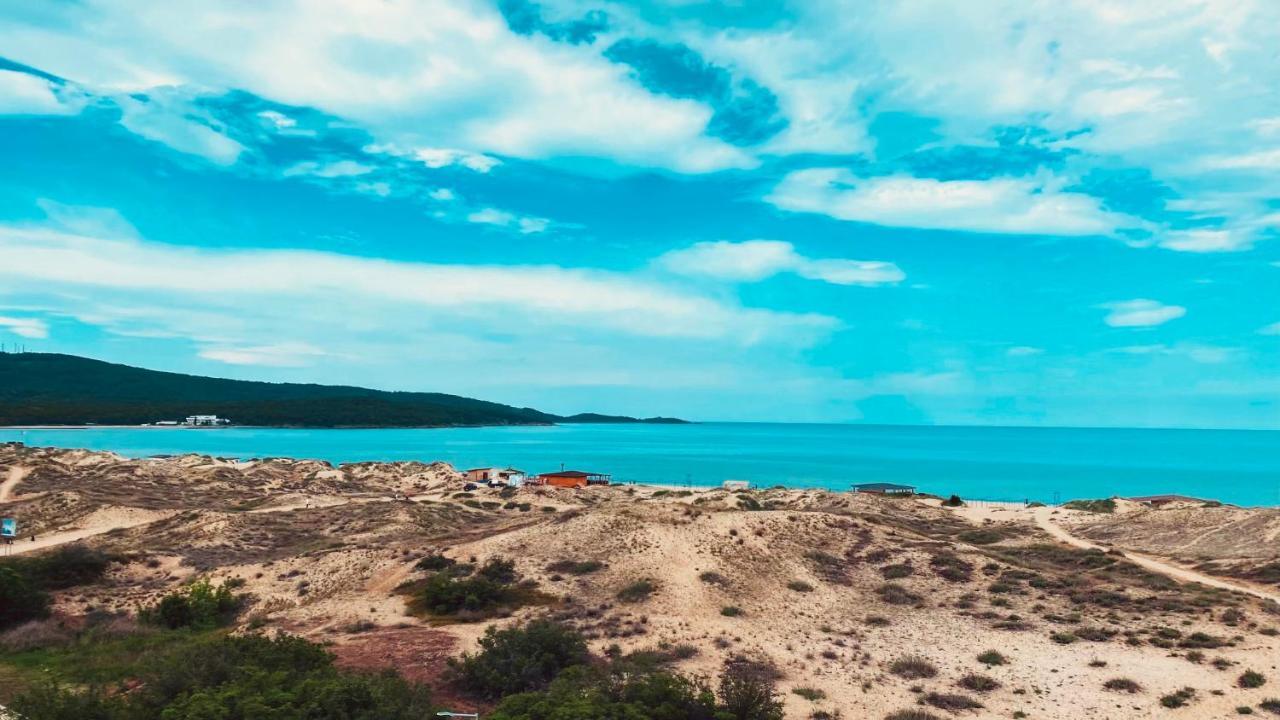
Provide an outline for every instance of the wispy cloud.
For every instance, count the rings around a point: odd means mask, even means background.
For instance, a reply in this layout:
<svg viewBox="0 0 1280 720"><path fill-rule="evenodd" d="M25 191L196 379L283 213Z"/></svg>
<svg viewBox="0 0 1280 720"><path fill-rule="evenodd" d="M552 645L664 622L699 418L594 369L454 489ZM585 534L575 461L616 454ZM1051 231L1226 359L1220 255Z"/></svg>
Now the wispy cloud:
<svg viewBox="0 0 1280 720"><path fill-rule="evenodd" d="M771 240L752 240L743 242L716 241L699 243L687 248L669 252L659 259L659 264L670 271L687 275L697 275L733 281L758 281L782 273L793 273L802 277L838 285L858 285L869 286L898 283L905 279L905 274L892 262L840 259L814 259L800 255L791 243Z"/></svg>
<svg viewBox="0 0 1280 720"><path fill-rule="evenodd" d="M24 317L0 316L0 328L20 337L35 339L43 339L49 336L47 323L39 319Z"/></svg>
<svg viewBox="0 0 1280 720"><path fill-rule="evenodd" d="M859 177L845 168L817 168L792 172L764 199L785 210L826 214L839 219L892 226L997 233L1076 235L1107 235L1119 228L1141 224L1133 218L1105 210L1095 197L1056 189L1053 184L1018 178L947 181L907 176Z"/></svg>
<svg viewBox="0 0 1280 720"><path fill-rule="evenodd" d="M1161 325L1175 319L1183 317L1186 313L1186 307L1174 305L1167 305L1155 300L1147 299L1136 299L1109 303L1100 306L1111 311L1104 317L1104 322L1111 327L1151 327Z"/></svg>

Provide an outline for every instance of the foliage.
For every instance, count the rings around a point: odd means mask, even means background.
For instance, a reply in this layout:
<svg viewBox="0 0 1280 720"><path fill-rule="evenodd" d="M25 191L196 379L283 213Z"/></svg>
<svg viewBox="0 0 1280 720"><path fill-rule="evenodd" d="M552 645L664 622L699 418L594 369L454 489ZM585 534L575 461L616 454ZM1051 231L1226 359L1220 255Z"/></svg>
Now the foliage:
<svg viewBox="0 0 1280 720"><path fill-rule="evenodd" d="M566 573L574 575L583 575L592 573L604 568L604 563L594 560L579 561L573 560L561 560L549 564L546 569L550 572L562 573Z"/></svg>
<svg viewBox="0 0 1280 720"><path fill-rule="evenodd" d="M783 705L776 692L772 678L750 665L729 666L722 675L718 689L720 700L720 711L717 718L732 718L736 720L783 720Z"/></svg>
<svg viewBox="0 0 1280 720"><path fill-rule="evenodd" d="M0 353L0 425L79 424L140 424L166 419L180 419L194 412L215 414L245 425L331 427L351 426L382 427L536 424L559 422L637 422L635 418L585 414L567 417L441 393L389 392L356 387L260 382L212 378L154 371L61 354L29 353ZM671 418L650 418L638 422L682 423Z"/></svg>
<svg viewBox="0 0 1280 720"><path fill-rule="evenodd" d="M616 598L622 602L629 603L637 603L645 600L657 590L657 586L655 582L649 579L642 579L629 584L618 591Z"/></svg>
<svg viewBox="0 0 1280 720"><path fill-rule="evenodd" d="M1114 513L1116 506L1114 499L1097 499L1095 500L1074 500L1064 503L1062 507L1069 509L1079 510L1096 513Z"/></svg>
<svg viewBox="0 0 1280 720"><path fill-rule="evenodd" d="M995 650L987 650L977 656L978 661L988 666L1005 665L1008 661L1004 655Z"/></svg>
<svg viewBox="0 0 1280 720"><path fill-rule="evenodd" d="M62 546L49 552L31 556L17 556L0 560L0 566L8 566L25 575L33 584L45 590L59 590L95 582L103 576L112 559L106 554L77 543Z"/></svg>
<svg viewBox="0 0 1280 720"><path fill-rule="evenodd" d="M524 626L502 630L490 627L479 641L481 652L449 660L450 669L460 685L481 696L494 699L507 695L544 689L565 668L586 663L589 657L585 640L578 632L552 621L536 620Z"/></svg>
<svg viewBox="0 0 1280 720"><path fill-rule="evenodd" d="M1259 688L1266 684L1266 679L1264 675L1252 670L1248 670L1239 677L1237 681L1237 685L1242 688L1250 689Z"/></svg>
<svg viewBox="0 0 1280 720"><path fill-rule="evenodd" d="M58 720L137 720L156 718L167 720L247 720L266 717L275 720L307 720L318 717L345 720L409 720L429 716L433 708L427 690L407 683L393 674L363 675L345 673L333 668L331 657L319 646L296 637L284 636L273 639L254 635L239 637L195 637L153 658L140 673L137 690L123 695L94 691L82 693L51 683L40 685L15 699L13 709L25 717Z"/></svg>
<svg viewBox="0 0 1280 720"><path fill-rule="evenodd" d="M703 682L665 671L637 671L623 664L604 668L574 667L564 672L544 691L516 694L505 697L488 720L564 720L582 718L621 720L720 720L714 694Z"/></svg>
<svg viewBox="0 0 1280 720"><path fill-rule="evenodd" d="M439 571L450 567L456 564L456 560L447 557L439 553L433 553L418 560L414 567L418 570L431 571Z"/></svg>
<svg viewBox="0 0 1280 720"><path fill-rule="evenodd" d="M958 495L954 494L940 504L945 507L962 507L966 504Z"/></svg>
<svg viewBox="0 0 1280 720"><path fill-rule="evenodd" d="M32 620L48 617L50 600L48 596L23 573L11 567L0 565L0 629L5 629Z"/></svg>
<svg viewBox="0 0 1280 720"><path fill-rule="evenodd" d="M140 611L139 618L142 622L170 629L190 628L197 629L211 629L224 625L232 620L241 607L241 598L235 595L227 583L215 587L208 580L198 580L190 585L165 596L155 605Z"/></svg>
<svg viewBox="0 0 1280 720"><path fill-rule="evenodd" d="M450 616L465 620L481 619L537 600L543 597L535 591L532 583L515 584L519 578L512 560L492 558L477 570L467 563L451 565L411 587L410 608L416 612L440 616Z"/></svg>

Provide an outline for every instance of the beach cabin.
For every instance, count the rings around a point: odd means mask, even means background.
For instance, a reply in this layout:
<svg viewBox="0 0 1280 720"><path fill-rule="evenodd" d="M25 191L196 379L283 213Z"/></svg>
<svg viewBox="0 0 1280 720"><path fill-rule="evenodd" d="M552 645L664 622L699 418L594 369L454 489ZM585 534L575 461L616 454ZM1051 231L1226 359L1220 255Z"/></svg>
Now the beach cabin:
<svg viewBox="0 0 1280 720"><path fill-rule="evenodd" d="M504 485L512 487L518 487L525 483L526 477L526 472L510 467L505 468L485 467L466 470L464 474L467 481L492 485Z"/></svg>
<svg viewBox="0 0 1280 720"><path fill-rule="evenodd" d="M213 427L230 424L230 420L213 415L192 415L185 418L185 425L195 427Z"/></svg>
<svg viewBox="0 0 1280 720"><path fill-rule="evenodd" d="M915 487L911 486L891 483L869 483L865 484L857 484L853 485L853 491L859 493L866 493L893 496L910 496L915 494Z"/></svg>
<svg viewBox="0 0 1280 720"><path fill-rule="evenodd" d="M727 480L722 483L722 488L729 491L744 491L750 489L750 482L743 480Z"/></svg>
<svg viewBox="0 0 1280 720"><path fill-rule="evenodd" d="M569 488L581 488L590 485L609 485L611 476L606 474L579 471L575 470L562 470L556 472L544 473L536 476L533 481L535 484Z"/></svg>

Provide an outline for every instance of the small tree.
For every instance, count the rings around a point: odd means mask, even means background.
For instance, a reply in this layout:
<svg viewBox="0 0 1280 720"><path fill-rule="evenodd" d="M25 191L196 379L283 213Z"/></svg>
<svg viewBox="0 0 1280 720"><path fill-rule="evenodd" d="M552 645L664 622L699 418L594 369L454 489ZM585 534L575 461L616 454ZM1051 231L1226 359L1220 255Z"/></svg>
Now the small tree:
<svg viewBox="0 0 1280 720"><path fill-rule="evenodd" d="M546 620L535 620L522 627L500 630L490 627L479 641L481 652L449 660L450 671L464 687L484 697L497 698L512 694L543 689L565 668L588 663L589 657L586 642L579 633L558 623Z"/></svg>
<svg viewBox="0 0 1280 720"><path fill-rule="evenodd" d="M776 692L773 680L764 673L749 665L730 665L722 675L719 687L720 704L723 716L735 720L783 720L783 705Z"/></svg>
<svg viewBox="0 0 1280 720"><path fill-rule="evenodd" d="M22 573L10 567L0 565L0 630L31 620L47 617L49 613L49 597Z"/></svg>

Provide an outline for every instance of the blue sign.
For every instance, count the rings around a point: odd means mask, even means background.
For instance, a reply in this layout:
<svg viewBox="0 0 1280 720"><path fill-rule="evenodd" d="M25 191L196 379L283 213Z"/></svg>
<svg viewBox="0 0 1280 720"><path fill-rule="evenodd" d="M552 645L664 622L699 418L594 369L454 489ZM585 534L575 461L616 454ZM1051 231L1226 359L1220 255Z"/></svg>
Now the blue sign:
<svg viewBox="0 0 1280 720"><path fill-rule="evenodd" d="M15 518L8 517L0 519L0 536L11 538L16 537L17 533L17 522Z"/></svg>

